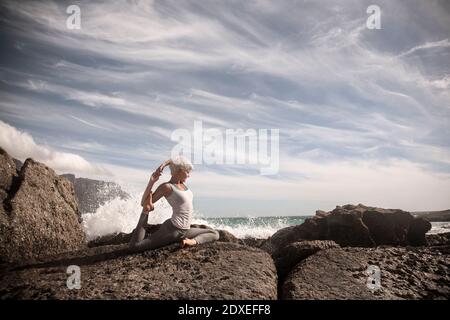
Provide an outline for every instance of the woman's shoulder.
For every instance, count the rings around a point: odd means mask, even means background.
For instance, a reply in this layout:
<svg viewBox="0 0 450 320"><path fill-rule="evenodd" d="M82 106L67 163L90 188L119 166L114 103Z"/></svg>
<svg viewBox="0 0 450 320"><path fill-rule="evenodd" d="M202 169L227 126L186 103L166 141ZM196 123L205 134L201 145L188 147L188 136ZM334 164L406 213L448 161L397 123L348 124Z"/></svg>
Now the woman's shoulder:
<svg viewBox="0 0 450 320"><path fill-rule="evenodd" d="M173 188L173 184L169 181L163 183L164 187L164 188L172 190L171 189Z"/></svg>
<svg viewBox="0 0 450 320"><path fill-rule="evenodd" d="M166 196L170 194L172 190L172 186L170 182L163 182L165 183L161 183L158 187L158 189L160 189Z"/></svg>

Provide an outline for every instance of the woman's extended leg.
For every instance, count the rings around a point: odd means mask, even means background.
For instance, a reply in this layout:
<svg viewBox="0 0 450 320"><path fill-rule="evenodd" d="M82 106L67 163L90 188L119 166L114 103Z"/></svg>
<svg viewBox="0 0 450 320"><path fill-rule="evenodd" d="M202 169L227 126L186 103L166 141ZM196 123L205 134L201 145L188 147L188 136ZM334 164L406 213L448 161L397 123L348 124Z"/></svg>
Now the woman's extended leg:
<svg viewBox="0 0 450 320"><path fill-rule="evenodd" d="M146 217L143 218L141 213L141 217L136 228L133 232L129 245L132 250L139 251L154 249L158 248L177 242L185 236L185 232L175 228L169 219L164 222L158 230L149 237L144 239L145 235L145 230L143 227L144 223L147 221ZM141 231L144 229L144 232Z"/></svg>
<svg viewBox="0 0 450 320"><path fill-rule="evenodd" d="M192 239L196 241L199 244L210 242L218 240L220 236L218 231L211 229L194 228L190 228L186 233L185 238Z"/></svg>

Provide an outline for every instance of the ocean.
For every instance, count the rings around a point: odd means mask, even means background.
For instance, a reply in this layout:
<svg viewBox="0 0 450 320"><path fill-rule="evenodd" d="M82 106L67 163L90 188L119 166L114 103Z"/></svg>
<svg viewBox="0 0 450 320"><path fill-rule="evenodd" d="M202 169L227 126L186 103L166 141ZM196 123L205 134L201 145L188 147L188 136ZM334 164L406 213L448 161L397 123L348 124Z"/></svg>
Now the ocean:
<svg viewBox="0 0 450 320"><path fill-rule="evenodd" d="M128 199L124 200L118 198L108 202L96 210L96 212L88 213L82 215L84 229L88 240L92 240L100 236L122 232L130 233L135 227L141 212L140 197L135 195ZM239 238L268 238L280 229L290 226L302 224L308 216L278 216L275 212L273 216L264 216L218 217L211 217L202 212L194 211L193 220L193 224L205 224L214 228L228 231ZM154 211L149 214L148 224L158 224L163 222L171 216L171 207L164 198L157 202ZM450 222L432 222L432 228L429 233L450 232Z"/></svg>

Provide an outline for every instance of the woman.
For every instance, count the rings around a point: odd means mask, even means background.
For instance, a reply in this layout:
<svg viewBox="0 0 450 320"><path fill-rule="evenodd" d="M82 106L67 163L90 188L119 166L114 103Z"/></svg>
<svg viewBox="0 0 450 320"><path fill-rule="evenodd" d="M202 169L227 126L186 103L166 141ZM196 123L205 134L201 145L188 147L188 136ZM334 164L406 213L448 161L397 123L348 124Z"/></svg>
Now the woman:
<svg viewBox="0 0 450 320"><path fill-rule="evenodd" d="M189 160L181 156L174 160L169 160L160 165L152 175L142 198L141 203L143 210L137 225L133 232L130 242L130 247L134 250L144 250L153 249L165 246L175 242L181 241L181 247L192 246L203 243L214 241L219 239L219 234L216 230L196 228L190 228L193 211L193 193L184 183L189 177L193 167ZM147 222L149 212L154 211L154 204L164 196L171 206L173 211L172 217L164 222L158 230L146 239L144 226ZM160 185L153 194L151 190L167 165L169 165L171 173L171 180Z"/></svg>

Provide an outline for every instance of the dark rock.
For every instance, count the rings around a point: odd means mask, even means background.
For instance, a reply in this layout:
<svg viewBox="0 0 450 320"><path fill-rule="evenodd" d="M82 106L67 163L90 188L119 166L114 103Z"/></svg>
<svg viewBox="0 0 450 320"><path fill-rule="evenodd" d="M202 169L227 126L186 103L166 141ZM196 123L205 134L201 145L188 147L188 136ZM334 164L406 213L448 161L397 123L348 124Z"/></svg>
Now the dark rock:
<svg viewBox="0 0 450 320"><path fill-rule="evenodd" d="M17 172L18 171L20 171L22 166L23 166L23 162L15 158L12 158L12 159L15 164Z"/></svg>
<svg viewBox="0 0 450 320"><path fill-rule="evenodd" d="M286 300L315 299L375 299L372 293L366 286L363 280L363 273L367 268L367 266L354 257L347 254L343 249L337 248L335 249L323 250L313 255L299 263L289 274L281 286L281 299ZM360 279L354 278L352 274L357 274Z"/></svg>
<svg viewBox="0 0 450 320"><path fill-rule="evenodd" d="M0 299L201 299L277 299L277 280L276 269L270 256L262 250L233 243L213 242L186 249L180 249L173 245L168 247L129 255L120 245L116 249L108 247L94 248L79 252L80 258L74 257L61 261L48 262L43 265L23 266L19 269L3 273L0 285ZM65 269L71 264L81 266L81 290L67 290L66 283L68 276ZM96 250L94 254L90 250Z"/></svg>
<svg viewBox="0 0 450 320"><path fill-rule="evenodd" d="M347 214L340 212L336 212L325 217L319 218L314 217L306 220L303 224L295 226L291 226L278 231L260 247L272 254L280 250L287 245L291 243L303 240L332 240L343 246L365 246L369 247L375 245L370 236L369 230L364 224L359 213L351 214Z"/></svg>
<svg viewBox="0 0 450 320"><path fill-rule="evenodd" d="M432 234L427 234L426 236L427 242L429 246L450 246L450 232L444 232L446 233Z"/></svg>
<svg viewBox="0 0 450 320"><path fill-rule="evenodd" d="M225 230L216 230L218 231L220 236L218 241L226 242L243 244L240 239L236 238L234 235L229 232Z"/></svg>
<svg viewBox="0 0 450 320"><path fill-rule="evenodd" d="M322 210L316 210L315 216L316 215L318 217L324 217L328 215L329 213L326 212Z"/></svg>
<svg viewBox="0 0 450 320"><path fill-rule="evenodd" d="M15 164L12 158L8 154L5 150L0 147L0 201L3 202L8 196L12 187L14 181L18 176Z"/></svg>
<svg viewBox="0 0 450 320"><path fill-rule="evenodd" d="M88 247L92 248L95 247L111 245L117 245L121 244L130 243L129 242L131 238L131 233L127 233L121 232L119 233L106 235L97 238L88 242Z"/></svg>
<svg viewBox="0 0 450 320"><path fill-rule="evenodd" d="M245 239L240 239L243 244L254 247L259 248L261 247L264 242L266 242L267 239L251 238L243 238Z"/></svg>
<svg viewBox="0 0 450 320"><path fill-rule="evenodd" d="M36 257L45 256L78 249L85 247L85 237L80 222L80 215L72 184L65 179L60 177L50 168L32 159L27 159L22 167L18 176L8 191L8 196L4 199L0 215L0 261L6 262L19 261ZM2 168L10 167L9 155L2 154ZM3 175L6 177L16 169L11 167L10 173ZM5 182L11 181L6 178Z"/></svg>
<svg viewBox="0 0 450 320"><path fill-rule="evenodd" d="M413 218L410 224L407 236L408 237L407 242L409 244L413 246L417 246L426 245L427 243L426 236L425 236L427 232L431 229L431 222L427 221L422 218Z"/></svg>
<svg viewBox="0 0 450 320"><path fill-rule="evenodd" d="M363 223L369 228L371 237L377 245L426 245L425 234L427 231L431 229L431 224L427 221L421 218L416 218L409 213L401 210L395 209L368 208L363 213Z"/></svg>
<svg viewBox="0 0 450 320"><path fill-rule="evenodd" d="M423 219L413 217L410 213L400 210L369 207L360 204L356 206L352 205L338 206L326 216L309 218L301 225L288 227L278 231L263 244L262 248L272 254L290 243L302 240L332 240L342 246L349 246L370 247L378 245L426 245L425 233L431 229L431 224Z"/></svg>
<svg viewBox="0 0 450 320"><path fill-rule="evenodd" d="M448 300L450 296L450 260L448 255L444 255L440 252L426 247L389 247L367 248L348 248L323 250L305 259L292 270L282 285L281 292L281 299L443 299ZM367 272L369 265L376 266L380 269L381 288L377 289L369 289L367 284L370 279Z"/></svg>
<svg viewBox="0 0 450 320"><path fill-rule="evenodd" d="M117 198L124 199L128 199L129 195L121 189L119 185L113 182L108 182L84 178L77 178L72 174L63 174L60 176L64 177L73 183L77 200L79 205L79 209L82 214L95 212L98 208L107 202Z"/></svg>
<svg viewBox="0 0 450 320"><path fill-rule="evenodd" d="M302 241L291 243L275 253L273 257L278 273L280 279L284 278L291 270L296 265L301 261L321 250L340 247L334 241L322 240L314 240L312 241Z"/></svg>
<svg viewBox="0 0 450 320"><path fill-rule="evenodd" d="M319 239L328 240L333 240L343 246L365 246L369 247L376 244L371 236L369 228L363 221L363 216L362 212L353 208L348 208L346 206L334 210L326 217L320 220L325 221L325 226L320 229L325 231Z"/></svg>
<svg viewBox="0 0 450 320"><path fill-rule="evenodd" d="M290 243L305 240L298 236L298 230L300 225L295 226L290 226L279 230L265 241L261 246L261 250L262 249L272 254L281 249ZM309 218L304 223L309 222ZM316 220L310 220L314 222Z"/></svg>

